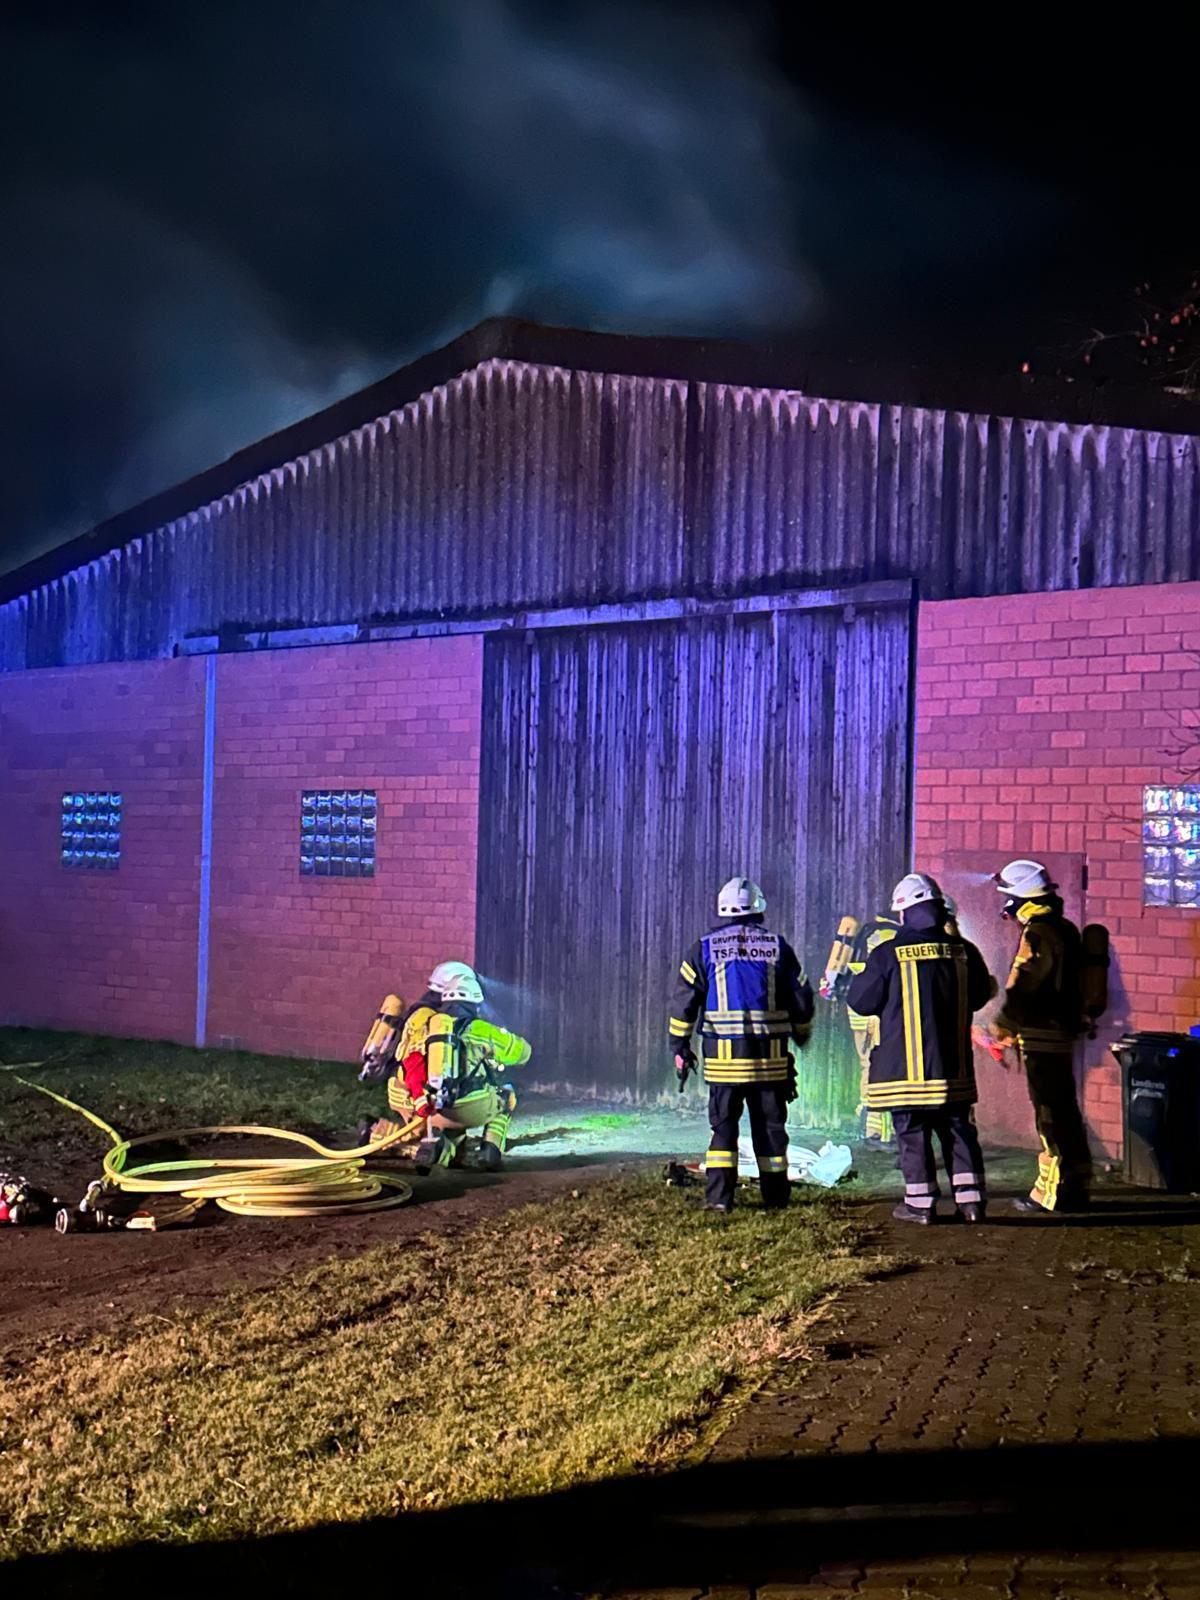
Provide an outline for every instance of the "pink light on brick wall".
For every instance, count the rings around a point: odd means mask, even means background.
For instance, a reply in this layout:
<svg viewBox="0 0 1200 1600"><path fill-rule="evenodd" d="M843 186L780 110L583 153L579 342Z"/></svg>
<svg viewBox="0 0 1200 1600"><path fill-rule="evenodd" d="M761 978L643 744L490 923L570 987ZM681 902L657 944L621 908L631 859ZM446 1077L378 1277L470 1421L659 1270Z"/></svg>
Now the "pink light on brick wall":
<svg viewBox="0 0 1200 1600"><path fill-rule="evenodd" d="M1102 1039L1084 1052L1084 1107L1095 1143L1106 1152L1119 1151L1121 1136L1119 1076L1105 1041L1129 1027L1183 1030L1200 1019L1200 913L1143 906L1141 822L1143 786L1179 777L1173 734L1200 700L1200 583L939 602L921 606L918 644L915 846L917 862L935 872L949 851L991 850L999 864L1013 855L1080 852L1088 860L1087 918L1106 923L1113 937L1114 1002Z"/></svg>
<svg viewBox="0 0 1200 1600"><path fill-rule="evenodd" d="M353 1058L382 995L393 989L408 997L420 990L433 964L449 957L472 959L474 943L482 643L479 637L455 638L226 656L219 660L208 1036L256 1050ZM301 794L314 789L371 790L378 797L375 872L369 879L307 876L300 872Z"/></svg>
<svg viewBox="0 0 1200 1600"><path fill-rule="evenodd" d="M189 1041L194 1023L201 783L203 663L181 660L39 671L0 677L0 932L0 1018L15 1023ZM117 869L103 872L68 870L61 862L61 799L66 790L119 792L122 797L121 854Z"/></svg>
<svg viewBox="0 0 1200 1600"><path fill-rule="evenodd" d="M0 882L0 1021L192 1042L196 1035L206 668L215 669L212 845L205 1036L212 1046L227 1042L272 1053L353 1059L383 994L416 992L437 960L474 955L482 640L455 638L29 672L0 677ZM312 789L374 791L378 806L375 874L369 878L305 876L300 870L301 794ZM85 873L61 866L61 796L67 789L122 793L121 860L116 871Z"/></svg>

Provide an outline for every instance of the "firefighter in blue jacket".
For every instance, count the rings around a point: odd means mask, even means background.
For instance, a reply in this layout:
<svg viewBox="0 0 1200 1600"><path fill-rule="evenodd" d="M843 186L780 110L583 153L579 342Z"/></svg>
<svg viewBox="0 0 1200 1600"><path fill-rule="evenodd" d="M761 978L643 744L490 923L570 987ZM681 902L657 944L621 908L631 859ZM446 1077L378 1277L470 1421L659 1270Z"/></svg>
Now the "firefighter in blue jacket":
<svg viewBox="0 0 1200 1600"><path fill-rule="evenodd" d="M880 1018L879 1040L871 1054L866 1095L868 1108L892 1112L906 1197L893 1214L898 1220L928 1224L937 1221L937 1165L933 1140L937 1136L949 1174L957 1215L968 1223L984 1221L985 1191L983 1160L971 1110L977 1097L970 1032L971 1015L990 999L996 988L977 948L952 930L942 889L926 874L912 873L899 882L891 906L903 924L893 940L877 945L847 991L846 1004L862 1015Z"/></svg>
<svg viewBox="0 0 1200 1600"><path fill-rule="evenodd" d="M702 1036L711 1136L706 1162L706 1208L726 1214L731 1210L737 1181L739 1121L744 1107L748 1111L764 1206L785 1207L790 1194L787 1166L787 1105L795 1096L796 1073L789 1046L807 1042L813 1015L813 993L796 955L786 940L763 925L766 902L760 887L745 877L729 879L718 895L719 926L703 937L685 956L668 1028L681 1088L696 1064L690 1038L698 1028Z"/></svg>

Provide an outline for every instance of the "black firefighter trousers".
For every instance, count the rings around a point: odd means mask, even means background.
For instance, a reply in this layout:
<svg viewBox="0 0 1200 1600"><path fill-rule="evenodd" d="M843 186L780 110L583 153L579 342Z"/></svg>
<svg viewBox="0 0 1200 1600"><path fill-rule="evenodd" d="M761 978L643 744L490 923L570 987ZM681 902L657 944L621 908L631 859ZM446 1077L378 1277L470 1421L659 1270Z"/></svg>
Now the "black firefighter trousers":
<svg viewBox="0 0 1200 1600"><path fill-rule="evenodd" d="M986 1194L982 1155L970 1105L953 1104L948 1106L914 1109L895 1108L892 1112L907 1205L914 1210L933 1211L939 1193L934 1138L939 1142L956 1204L985 1204Z"/></svg>
<svg viewBox="0 0 1200 1600"><path fill-rule="evenodd" d="M787 1170L787 1127L788 1083L780 1082L741 1084L709 1084L709 1111L711 1137L706 1159L706 1205L728 1208L732 1206L737 1180L739 1122L744 1108L748 1111L753 1148L756 1156L763 1204L768 1207L786 1207L791 1193Z"/></svg>
<svg viewBox="0 0 1200 1600"><path fill-rule="evenodd" d="M1092 1167L1087 1137L1078 1101L1072 1054L1021 1050L1038 1133L1043 1146L1038 1158L1038 1174L1030 1198L1046 1209L1051 1210L1086 1199Z"/></svg>

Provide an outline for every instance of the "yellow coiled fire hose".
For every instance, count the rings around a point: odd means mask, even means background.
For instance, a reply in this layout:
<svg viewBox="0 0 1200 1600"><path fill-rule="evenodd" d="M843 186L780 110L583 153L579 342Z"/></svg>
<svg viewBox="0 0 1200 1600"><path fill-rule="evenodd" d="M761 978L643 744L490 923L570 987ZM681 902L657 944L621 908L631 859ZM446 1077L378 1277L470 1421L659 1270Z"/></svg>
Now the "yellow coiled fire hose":
<svg viewBox="0 0 1200 1600"><path fill-rule="evenodd" d="M242 1216L296 1217L380 1210L404 1204L412 1197L412 1186L399 1173L364 1167L365 1157L383 1152L415 1130L415 1121L378 1141L349 1150L331 1150L305 1134L261 1125L220 1125L176 1128L126 1139L94 1113L54 1091L16 1075L14 1080L86 1118L113 1141L103 1160L104 1183L111 1188L148 1195L172 1195L193 1203L193 1211L210 1200L225 1210ZM302 1157L174 1159L126 1167L129 1151L147 1145L199 1136L251 1135L305 1146L320 1159Z"/></svg>

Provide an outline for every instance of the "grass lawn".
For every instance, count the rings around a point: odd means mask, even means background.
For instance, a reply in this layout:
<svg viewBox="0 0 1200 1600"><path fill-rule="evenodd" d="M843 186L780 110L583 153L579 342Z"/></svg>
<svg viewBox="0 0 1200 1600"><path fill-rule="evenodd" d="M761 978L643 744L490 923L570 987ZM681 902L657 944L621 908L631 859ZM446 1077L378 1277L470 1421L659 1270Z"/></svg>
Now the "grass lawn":
<svg viewBox="0 0 1200 1600"><path fill-rule="evenodd" d="M143 1134L180 1126L258 1122L332 1139L333 1144L349 1145L359 1117L385 1108L383 1087L359 1085L354 1064L263 1056L245 1052L207 1051L164 1043L0 1027L0 1160L34 1176L36 1164L55 1157L102 1153L108 1141L86 1121L15 1081L23 1075L93 1110L125 1135ZM513 1141L514 1153L560 1163L571 1156L699 1154L706 1146L707 1126L699 1100L681 1098L679 1104L618 1111L523 1089L518 1082L519 1106Z"/></svg>
<svg viewBox="0 0 1200 1600"><path fill-rule="evenodd" d="M0 1063L16 1066L19 1073L91 1108L125 1134L146 1133L174 1126L261 1121L267 1114L272 1124L312 1134L343 1129L347 1143L358 1118L375 1104L350 1065L259 1056L243 1052L205 1051L170 1044L0 1027ZM94 1128L45 1097L15 1083L13 1074L0 1071L0 1151L7 1147L12 1154L48 1150L103 1151L107 1142Z"/></svg>
<svg viewBox="0 0 1200 1600"><path fill-rule="evenodd" d="M649 1176L609 1181L519 1210L449 1240L431 1234L326 1263L306 1276L265 1290L237 1290L215 1308L141 1317L120 1334L88 1336L65 1351L40 1353L9 1372L0 1395L0 1555L114 1545L141 1539L182 1541L265 1532L550 1489L678 1460L701 1441L723 1397L745 1387L802 1344L808 1313L828 1292L868 1271L853 1223L837 1200L821 1197L772 1214L751 1203L725 1221L704 1216L692 1191L669 1190Z"/></svg>

